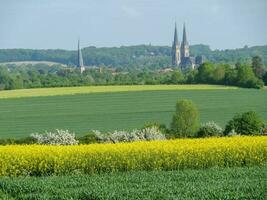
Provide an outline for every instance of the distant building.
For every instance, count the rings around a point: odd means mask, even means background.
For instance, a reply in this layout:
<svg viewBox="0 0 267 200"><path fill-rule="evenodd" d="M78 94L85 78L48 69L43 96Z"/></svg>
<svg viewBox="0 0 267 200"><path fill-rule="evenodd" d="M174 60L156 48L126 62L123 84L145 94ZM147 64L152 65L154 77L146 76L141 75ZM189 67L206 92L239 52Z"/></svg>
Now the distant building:
<svg viewBox="0 0 267 200"><path fill-rule="evenodd" d="M175 67L179 67L181 61L180 50L180 45L178 39L177 31L176 22L175 25L174 39L173 43L172 48L172 65Z"/></svg>
<svg viewBox="0 0 267 200"><path fill-rule="evenodd" d="M177 31L176 22L175 24L174 39L172 47L172 65L173 67L177 67L181 69L183 71L191 69L195 69L198 66L203 63L203 56L199 56L195 57L191 56L190 55L189 43L188 43L185 25L184 23L183 30L183 37L181 45L179 44Z"/></svg>
<svg viewBox="0 0 267 200"><path fill-rule="evenodd" d="M83 62L82 52L80 48L80 43L79 45L80 41L78 39L78 52L77 67L78 69L81 74L85 71L85 68Z"/></svg>

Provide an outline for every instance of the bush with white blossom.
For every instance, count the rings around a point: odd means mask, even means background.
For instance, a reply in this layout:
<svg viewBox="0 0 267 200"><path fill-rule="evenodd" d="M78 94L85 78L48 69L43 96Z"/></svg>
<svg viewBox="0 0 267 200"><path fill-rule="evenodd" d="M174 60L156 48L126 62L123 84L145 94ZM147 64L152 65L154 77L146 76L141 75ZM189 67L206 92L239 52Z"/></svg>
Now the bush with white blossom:
<svg viewBox="0 0 267 200"><path fill-rule="evenodd" d="M139 130L136 129L131 131L126 131L122 130L120 131L114 130L116 131L106 133L102 133L99 131L93 131L96 137L99 142L108 143L128 142L139 141L161 140L165 140L166 138L164 134L162 134L158 127L148 127L150 128L146 128Z"/></svg>
<svg viewBox="0 0 267 200"><path fill-rule="evenodd" d="M53 132L46 132L43 134L35 133L30 135L38 144L55 145L74 145L78 144L78 140L75 139L75 134L73 133L71 133L67 130L61 130L57 129Z"/></svg>
<svg viewBox="0 0 267 200"><path fill-rule="evenodd" d="M206 137L217 136L221 136L223 134L223 130L220 126L215 123L216 122L210 121L212 122L206 122L208 123L201 124L201 126L197 134L198 137Z"/></svg>

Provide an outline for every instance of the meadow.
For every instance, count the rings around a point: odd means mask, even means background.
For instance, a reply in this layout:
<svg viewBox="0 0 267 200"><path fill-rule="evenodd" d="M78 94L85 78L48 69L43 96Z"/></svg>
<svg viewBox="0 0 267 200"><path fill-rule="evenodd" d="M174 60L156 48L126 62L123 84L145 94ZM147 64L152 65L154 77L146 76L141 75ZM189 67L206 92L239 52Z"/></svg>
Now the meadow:
<svg viewBox="0 0 267 200"><path fill-rule="evenodd" d="M201 85L182 85L178 86L170 85L157 85L155 86L106 86L88 87L37 89L6 91L0 91L0 138L17 138L26 137L35 132L42 132L57 129L68 129L75 132L79 136L83 135L93 130L98 130L105 131L123 129L128 130L142 127L147 122L157 122L169 125L173 114L175 110L175 104L179 99L186 98L192 100L199 107L201 122L214 121L223 127L237 112L255 111L265 120L267 120L267 93L266 89L259 90L253 89L239 89L232 87Z"/></svg>
<svg viewBox="0 0 267 200"><path fill-rule="evenodd" d="M80 94L97 93L119 92L142 91L147 91L170 90L218 90L237 89L237 87L230 86L210 85L204 85L199 84L195 85L119 85L109 86L93 86L71 87L46 88L23 89L15 90L6 90L0 92L0 99L5 98L15 98L26 97L47 96L70 95Z"/></svg>
<svg viewBox="0 0 267 200"><path fill-rule="evenodd" d="M163 171L133 172L116 173L95 175L85 175L37 177L15 177L17 178L4 177L0 178L0 199L7 200L12 200L16 199L25 200L68 200L72 199L79 200L122 200L126 199L131 200L172 200L177 199L196 200L204 200L208 199L219 200L242 200L246 199L255 200L264 200L266 196L266 186L267 170L266 166L259 167L230 168L214 168L202 170Z"/></svg>

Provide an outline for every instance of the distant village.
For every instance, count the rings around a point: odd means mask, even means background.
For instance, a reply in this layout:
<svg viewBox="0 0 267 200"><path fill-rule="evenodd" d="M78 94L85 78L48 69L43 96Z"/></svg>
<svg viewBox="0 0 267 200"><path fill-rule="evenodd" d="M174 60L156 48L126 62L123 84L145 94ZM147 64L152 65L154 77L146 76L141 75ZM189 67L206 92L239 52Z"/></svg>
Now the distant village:
<svg viewBox="0 0 267 200"><path fill-rule="evenodd" d="M175 69L179 69L182 71L192 70L196 68L201 64L202 64L204 60L204 56L199 56L193 57L195 56L190 56L190 50L189 43L187 39L186 27L184 22L183 29L183 35L181 45L178 38L177 26L175 22L174 38L172 46L171 58L172 60L172 65L171 67L165 66L167 67L159 70L157 71L162 72L170 72L174 70ZM78 56L77 63L77 68L81 74L85 71L85 65L84 67L82 52L80 46L80 40L78 40L78 45L77 58ZM115 69L108 69L115 72L112 73L116 74ZM152 57L153 56L153 52L151 52Z"/></svg>

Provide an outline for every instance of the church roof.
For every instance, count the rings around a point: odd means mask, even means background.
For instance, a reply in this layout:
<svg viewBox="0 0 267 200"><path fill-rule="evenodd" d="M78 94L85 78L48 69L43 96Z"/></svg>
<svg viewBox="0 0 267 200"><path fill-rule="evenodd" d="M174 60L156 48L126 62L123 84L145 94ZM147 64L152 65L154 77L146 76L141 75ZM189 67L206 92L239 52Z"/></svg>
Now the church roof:
<svg viewBox="0 0 267 200"><path fill-rule="evenodd" d="M188 66L192 66L194 63L194 58L190 57L184 57L181 61L181 66L185 67Z"/></svg>

